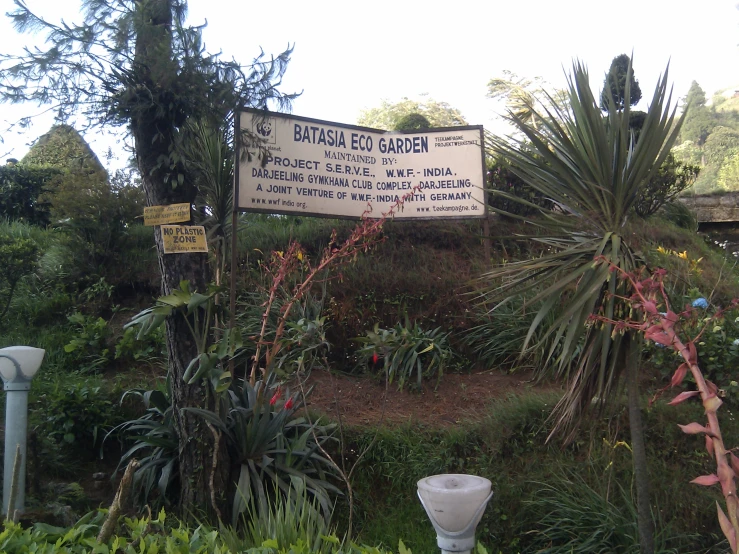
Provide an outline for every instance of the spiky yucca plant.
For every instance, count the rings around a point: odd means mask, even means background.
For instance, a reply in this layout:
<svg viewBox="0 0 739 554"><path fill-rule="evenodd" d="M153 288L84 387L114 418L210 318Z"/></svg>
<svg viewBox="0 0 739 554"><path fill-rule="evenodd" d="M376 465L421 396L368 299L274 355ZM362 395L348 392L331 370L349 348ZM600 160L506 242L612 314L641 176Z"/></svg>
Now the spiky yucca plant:
<svg viewBox="0 0 739 554"><path fill-rule="evenodd" d="M482 278L488 282L487 295L504 300L527 291L541 306L529 329L522 350L546 346L545 363L569 383L564 396L555 409L555 431L572 431L591 409L602 410L616 395L619 383L627 383L639 507L642 552L653 552L653 546L646 465L637 386L639 350L635 337L617 332L608 324L591 324L591 314L604 314L612 321L629 309L614 298L624 286L606 264L594 264L594 258L601 256L628 273L639 263L624 228L641 190L662 164L676 138L682 120L677 121L667 89L667 71L658 81L638 142L629 127L630 106L619 110L612 98L604 117L590 88L588 71L577 61L568 77L567 104L563 109L555 102L538 117L536 127L512 113L508 118L526 138L509 142L499 137L492 141L497 154L509 160L511 170L539 193L553 202L553 210L539 210L541 217L516 216L540 227L537 235L528 238L546 244L548 253L538 258L510 263L487 272ZM625 95L630 94L628 77Z"/></svg>

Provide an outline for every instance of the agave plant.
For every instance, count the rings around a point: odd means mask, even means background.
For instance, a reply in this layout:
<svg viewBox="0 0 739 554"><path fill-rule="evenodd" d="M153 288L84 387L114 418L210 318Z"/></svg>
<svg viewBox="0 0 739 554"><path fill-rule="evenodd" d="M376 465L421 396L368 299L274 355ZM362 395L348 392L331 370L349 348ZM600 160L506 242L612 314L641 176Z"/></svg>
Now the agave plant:
<svg viewBox="0 0 739 554"><path fill-rule="evenodd" d="M154 507L167 503L169 491L178 488L170 486L179 479L178 452L179 443L173 418L173 409L171 399L171 390L168 379L166 385L153 390L133 389L123 395L122 402L129 396L138 397L143 402L146 412L140 417L117 426L108 435L115 433L126 437L133 442L133 446L123 454L117 469L125 467L129 461L135 458L139 460L139 468L134 472L133 489L134 499L137 505L154 504Z"/></svg>
<svg viewBox="0 0 739 554"><path fill-rule="evenodd" d="M612 98L606 116L602 114L590 88L588 71L576 61L568 82L566 109L553 103L535 127L511 113L510 120L526 138L509 142L499 138L493 140L497 154L509 160L511 170L530 186L555 204L551 211L540 210L541 218L517 217L540 227L539 235L529 238L543 243L549 251L538 258L506 264L485 274L488 298L505 299L528 293L541 305L528 330L523 349L546 345L544 361L554 367L557 374L567 380L568 387L555 412L555 430L573 429L591 408L601 409L616 396L622 375L627 372L630 417L639 503L640 527L643 552L653 552L646 478L646 462L640 416L637 378L639 350L635 337L616 331L611 324L591 324L590 317L597 312L614 321L629 308L617 299L625 286L609 268L610 264L629 272L639 264L624 229L641 190L660 168L676 138L681 122L676 120L667 90L667 71L658 82L637 143L629 126L630 106L619 110ZM629 96L630 67L625 94ZM593 263L600 256L609 263Z"/></svg>
<svg viewBox="0 0 739 554"><path fill-rule="evenodd" d="M224 419L212 411L193 408L188 409L210 423L226 436L234 463L239 467L236 490L234 496L232 514L234 526L238 519L257 498L257 505L267 505L276 490L287 496L294 487L293 480L298 479L303 485L307 493L317 501L326 517L331 513L331 493L340 494L340 490L329 482L336 472L335 464L322 455L321 449L332 437L334 425L324 425L296 416L296 412L302 405L302 393L283 393L281 386L275 382L275 373L271 373L265 381L257 381L253 387L247 380L241 387L229 390L228 405Z"/></svg>
<svg viewBox="0 0 739 554"><path fill-rule="evenodd" d="M381 329L377 323L372 331L367 331L366 336L353 339L363 345L356 353L361 367L376 366L381 360L390 383L397 378L399 390L403 388L406 382L415 376L417 389L421 388L423 378L436 376L438 383L442 376L446 365L453 356L453 352L448 343L449 333L442 332L441 327L431 330L425 330L416 322L412 327L407 317L404 324L399 323L390 329Z"/></svg>
<svg viewBox="0 0 739 554"><path fill-rule="evenodd" d="M232 513L234 525L249 507L269 505L275 498L275 491L288 499L295 489L304 490L318 504L327 520L331 512L331 495L341 493L330 481L337 471L334 464L322 455L321 448L333 439L334 425L323 425L295 415L302 406L302 393L285 393L275 380L275 373L264 382L259 380L254 387L247 383L221 397L220 413L198 408L187 409L218 429L225 437L238 471ZM130 459L139 458L140 466L133 477L137 505L169 503L168 495L179 475L177 455L179 444L174 425L172 405L168 385L166 389L132 390L125 394L140 397L146 408L145 415L114 428L135 443L123 456L118 467L124 467Z"/></svg>

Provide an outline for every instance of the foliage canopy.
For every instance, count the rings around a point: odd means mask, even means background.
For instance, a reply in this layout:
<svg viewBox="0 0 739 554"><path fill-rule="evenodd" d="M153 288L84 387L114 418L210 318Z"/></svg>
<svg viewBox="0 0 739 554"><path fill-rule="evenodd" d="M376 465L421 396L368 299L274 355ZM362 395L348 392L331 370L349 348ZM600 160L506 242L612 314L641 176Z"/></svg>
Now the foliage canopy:
<svg viewBox="0 0 739 554"><path fill-rule="evenodd" d="M55 168L27 166L19 164L11 165L0 166L0 217L13 221L20 221L32 224L43 226L49 223L49 205L40 198L43 192L48 190L51 182L59 177L61 171Z"/></svg>
<svg viewBox="0 0 739 554"><path fill-rule="evenodd" d="M430 129L431 125L428 119L424 115L417 113L411 113L402 117L396 124L394 130L407 131Z"/></svg>
<svg viewBox="0 0 739 554"><path fill-rule="evenodd" d="M537 76L532 79L519 76L510 70L504 70L502 76L491 79L487 85L487 97L496 100L504 100L509 113L536 127L537 123L537 117L551 117L555 111L548 108L556 106L563 110L566 106L566 93L561 90L555 90L549 91L547 84L543 78Z"/></svg>
<svg viewBox="0 0 739 554"><path fill-rule="evenodd" d="M387 130L395 130L402 119L412 114L419 114L426 118L429 124L434 127L447 127L467 125L467 122L460 111L447 103L434 100L430 98L417 102L406 97L394 103L384 99L379 107L372 108L362 111L358 119L358 125Z"/></svg>

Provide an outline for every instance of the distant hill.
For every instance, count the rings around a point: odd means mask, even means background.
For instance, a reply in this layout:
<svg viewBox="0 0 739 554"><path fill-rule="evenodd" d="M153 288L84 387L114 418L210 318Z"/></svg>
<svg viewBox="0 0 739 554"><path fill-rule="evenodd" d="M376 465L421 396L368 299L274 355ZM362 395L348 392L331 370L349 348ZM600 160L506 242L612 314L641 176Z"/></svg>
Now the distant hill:
<svg viewBox="0 0 739 554"><path fill-rule="evenodd" d="M732 111L739 112L739 84L717 92L716 92L711 99L710 104L717 112L727 112Z"/></svg>
<svg viewBox="0 0 739 554"><path fill-rule="evenodd" d="M680 162L698 165L701 169L700 175L688 194L707 194L739 191L739 86L728 88L718 92L708 101L705 93L694 80L685 100L687 111L678 142L672 151Z"/></svg>

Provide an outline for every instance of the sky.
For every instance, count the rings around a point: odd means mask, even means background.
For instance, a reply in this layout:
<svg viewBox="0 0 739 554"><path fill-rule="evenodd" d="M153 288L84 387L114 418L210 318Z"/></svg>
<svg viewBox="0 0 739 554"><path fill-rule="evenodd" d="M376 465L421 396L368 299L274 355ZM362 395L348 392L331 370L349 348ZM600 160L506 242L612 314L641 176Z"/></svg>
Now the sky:
<svg viewBox="0 0 739 554"><path fill-rule="evenodd" d="M189 0L189 22L198 25L208 22L203 35L208 50L247 64L263 49L267 54L278 54L290 45L295 47L282 87L283 92L303 92L293 105L293 114L342 123L355 124L362 110L378 106L383 99L424 98L446 102L460 110L470 124L481 124L494 131L500 128L500 105L486 98L486 82L508 70L525 77L541 76L554 87L562 87L575 59L583 61L590 71L592 88L598 93L613 56L633 53L633 67L644 97L639 107L645 109L658 78L669 64L669 82L673 85L675 98L684 97L694 79L710 95L721 89L739 88L739 11L736 0L622 0L618 2L598 2L590 0L457 0L451 1L379 0L368 2L321 0L286 0L266 2L211 0ZM42 118L23 134L5 131L8 122L38 111L38 106L0 106L0 154L20 158L28 151L28 145L52 125L51 118ZM80 0L26 0L29 7L51 20L79 21ZM0 22L0 51L9 53L44 40L39 35L18 35L4 17ZM110 147L122 164L126 156L122 146L109 137L90 134L84 136L101 158ZM0 0L0 14L14 9L12 0Z"/></svg>

